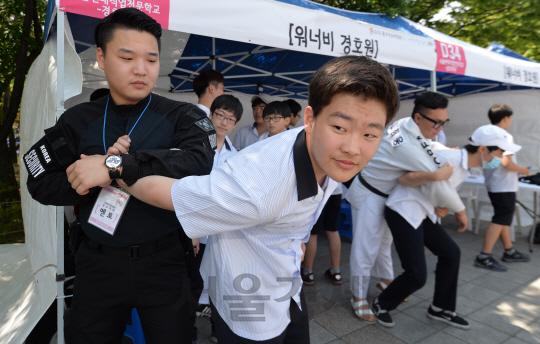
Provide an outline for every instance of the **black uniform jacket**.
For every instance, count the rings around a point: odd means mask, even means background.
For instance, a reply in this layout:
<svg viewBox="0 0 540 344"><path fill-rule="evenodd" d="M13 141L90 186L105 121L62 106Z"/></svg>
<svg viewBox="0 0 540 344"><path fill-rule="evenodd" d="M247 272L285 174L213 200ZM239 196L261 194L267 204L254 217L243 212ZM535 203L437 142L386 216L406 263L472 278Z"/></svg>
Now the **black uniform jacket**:
<svg viewBox="0 0 540 344"><path fill-rule="evenodd" d="M49 146L49 150L64 143L62 157L56 157L49 152L45 159L41 158L43 165L49 164L44 172L37 174L35 164L29 167L27 157L29 153L41 155L40 145L41 139L25 156L25 163L29 170L28 189L34 199L45 205L78 205L80 222L83 230L90 239L105 245L115 247L126 247L155 241L179 229L180 225L174 212L156 208L131 197L113 236L88 223L88 219L101 188L97 187L90 190L89 194L81 196L73 189L67 179L66 168L83 154L87 155L106 154L105 150L112 146L118 138L129 133L147 105L148 107L130 135L131 143L128 154L122 155L123 161L122 179L129 185L135 183L137 179L150 175L160 175L179 179L188 176L209 174L212 168L215 143L215 130L211 122L203 111L191 104L172 100L153 94L149 105L149 97L134 105L115 105L112 98L104 97L92 102L81 104L67 110L52 129L47 129L46 134L55 129L55 141ZM66 159L67 146L73 154ZM105 126L104 121L106 106L107 113Z"/></svg>

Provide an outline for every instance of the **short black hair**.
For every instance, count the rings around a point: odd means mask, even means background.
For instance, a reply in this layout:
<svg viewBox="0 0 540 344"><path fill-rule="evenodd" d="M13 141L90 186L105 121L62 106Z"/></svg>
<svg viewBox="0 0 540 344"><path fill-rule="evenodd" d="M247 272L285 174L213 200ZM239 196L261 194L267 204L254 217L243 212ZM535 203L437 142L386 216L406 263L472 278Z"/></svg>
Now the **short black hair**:
<svg viewBox="0 0 540 344"><path fill-rule="evenodd" d="M291 111L289 107L286 102L282 101L273 101L266 105L266 106L263 111L262 117L264 118L270 115L271 115L275 114L280 115L284 118L288 118L291 117Z"/></svg>
<svg viewBox="0 0 540 344"><path fill-rule="evenodd" d="M291 111L292 115L296 116L296 115L302 108L300 104L296 101L293 99L288 99L285 101L289 107Z"/></svg>
<svg viewBox="0 0 540 344"><path fill-rule="evenodd" d="M468 152L472 154L476 153L478 150L479 146L477 146L470 144L468 144L463 147L468 151L466 152ZM497 146L487 146L488 151L491 152L496 150L500 148Z"/></svg>
<svg viewBox="0 0 540 344"><path fill-rule="evenodd" d="M420 113L424 115L424 110L429 109L446 109L448 105L448 100L446 97L439 93L428 91L423 93L415 99L414 103L415 105L412 112L411 117L414 117L415 113Z"/></svg>
<svg viewBox="0 0 540 344"><path fill-rule="evenodd" d="M364 56L341 56L329 61L315 72L308 86L308 105L312 107L314 117L317 117L324 107L330 104L333 97L339 93L344 93L362 97L367 100L373 99L382 103L386 109L386 125L393 119L399 108L400 101L398 88L388 69L376 61Z"/></svg>
<svg viewBox="0 0 540 344"><path fill-rule="evenodd" d="M267 104L267 103L259 97L255 98L252 102L252 108L254 108L259 105L262 104L268 105Z"/></svg>
<svg viewBox="0 0 540 344"><path fill-rule="evenodd" d="M199 98L205 94L206 90L210 84L217 88L220 83L224 83L224 78L223 74L216 71L212 69L200 72L199 75L194 78L193 83L193 89Z"/></svg>
<svg viewBox="0 0 540 344"><path fill-rule="evenodd" d="M101 88L92 92L92 93L90 96L90 101L93 101L108 95L110 94L110 90L107 88Z"/></svg>
<svg viewBox="0 0 540 344"><path fill-rule="evenodd" d="M232 112L235 117L237 123L242 117L243 107L239 99L231 95L221 95L217 97L212 103L210 109L211 113L218 109L221 109Z"/></svg>
<svg viewBox="0 0 540 344"><path fill-rule="evenodd" d="M99 21L94 30L94 38L97 48L101 48L105 54L107 43L112 40L115 30L117 29L136 30L142 32L147 32L151 34L156 38L158 45L158 51L160 51L161 45L160 39L162 34L162 29L160 24L155 20L142 11L135 8L123 8L115 11Z"/></svg>
<svg viewBox="0 0 540 344"><path fill-rule="evenodd" d="M513 111L510 106L500 103L502 104L496 104L492 106L488 112L488 116L492 124L495 125L502 121L505 117L508 117L513 115Z"/></svg>

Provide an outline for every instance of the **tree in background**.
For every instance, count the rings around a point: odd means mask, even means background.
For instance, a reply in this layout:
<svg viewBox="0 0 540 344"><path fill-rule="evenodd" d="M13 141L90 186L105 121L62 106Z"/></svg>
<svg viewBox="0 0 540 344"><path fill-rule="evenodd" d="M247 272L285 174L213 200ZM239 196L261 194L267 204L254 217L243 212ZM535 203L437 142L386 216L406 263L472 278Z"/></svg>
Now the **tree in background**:
<svg viewBox="0 0 540 344"><path fill-rule="evenodd" d="M400 15L406 18L451 36L481 47L485 47L494 41L498 42L520 54L533 60L540 61L540 0L471 0L455 1L433 0L362 0L314 0L315 2L343 9L362 12L381 13L394 17ZM446 19L433 20L434 16L444 9L449 10Z"/></svg>
<svg viewBox="0 0 540 344"><path fill-rule="evenodd" d="M13 166L13 157L7 145L7 139L10 138L10 145L15 143L12 127L19 111L26 75L31 65L41 51L42 47L43 32L42 27L44 23L47 0L3 0L0 4L0 125L0 203L20 200L20 196ZM12 217L11 211L9 216L5 215L5 208L0 207L0 226Z"/></svg>

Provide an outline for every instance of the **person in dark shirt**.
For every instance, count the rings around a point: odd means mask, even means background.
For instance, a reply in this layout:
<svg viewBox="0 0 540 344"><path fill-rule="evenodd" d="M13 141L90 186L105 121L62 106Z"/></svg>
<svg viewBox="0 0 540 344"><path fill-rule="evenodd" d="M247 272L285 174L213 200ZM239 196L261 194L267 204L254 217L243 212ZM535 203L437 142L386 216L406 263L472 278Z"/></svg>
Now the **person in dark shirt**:
<svg viewBox="0 0 540 344"><path fill-rule="evenodd" d="M192 343L192 321L190 315L189 285L185 257L191 247L174 213L150 206L131 196L122 192L113 180L121 178L131 185L144 176L157 175L179 178L192 175L205 175L211 172L217 133L204 111L191 104L173 101L151 93L158 78L161 27L156 21L137 9L127 8L116 11L99 22L95 30L98 67L104 70L110 89L110 95L73 107L64 113L55 126L45 131L45 136L28 151L23 160L29 173L27 184L29 192L38 202L48 205L78 205L78 219L84 236L76 255L76 278L73 302L65 317L65 337L67 343L121 343L126 324L133 308L137 308L147 343Z"/></svg>

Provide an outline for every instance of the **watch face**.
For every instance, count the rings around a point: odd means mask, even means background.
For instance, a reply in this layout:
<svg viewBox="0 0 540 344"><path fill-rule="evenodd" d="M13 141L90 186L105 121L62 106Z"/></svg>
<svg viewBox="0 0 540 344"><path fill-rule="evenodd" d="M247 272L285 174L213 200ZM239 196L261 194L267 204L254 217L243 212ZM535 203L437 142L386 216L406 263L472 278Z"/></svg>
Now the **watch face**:
<svg viewBox="0 0 540 344"><path fill-rule="evenodd" d="M120 167L122 163L122 161L121 157L113 155L112 155L108 157L107 156L105 163L106 166L110 169L115 169Z"/></svg>

